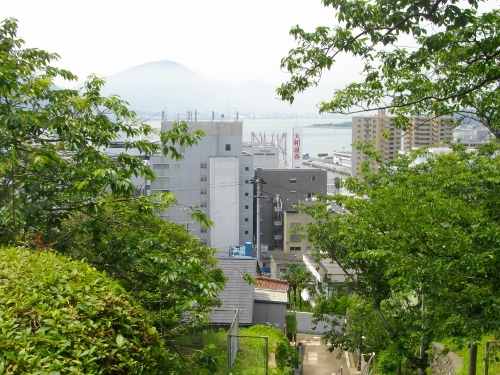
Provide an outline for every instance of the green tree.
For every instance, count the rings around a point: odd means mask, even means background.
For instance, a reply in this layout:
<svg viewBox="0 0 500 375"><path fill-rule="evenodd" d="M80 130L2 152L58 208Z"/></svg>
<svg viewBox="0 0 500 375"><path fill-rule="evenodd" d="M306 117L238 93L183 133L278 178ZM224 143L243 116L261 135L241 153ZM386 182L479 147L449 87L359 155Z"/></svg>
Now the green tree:
<svg viewBox="0 0 500 375"><path fill-rule="evenodd" d="M130 202L116 202L107 209L92 216L81 214L66 221L58 231L71 235L59 236L59 241L52 247L76 259L83 259L90 264L115 279L133 296L142 303L154 317L164 337L172 344L175 337L193 329L205 326L208 322L207 314L215 307L219 305L218 294L225 284L225 278L214 257L216 250L204 245L195 237L190 234L183 225L169 222L151 212L144 209L144 204L137 201Z"/></svg>
<svg viewBox="0 0 500 375"><path fill-rule="evenodd" d="M54 86L54 78L61 77L69 81L75 81L77 77L65 70L55 68L49 64L58 59L58 55L31 48L23 48L24 40L17 38L17 20L7 19L0 23L0 229L3 244L30 240L33 235L43 234L77 211L92 215L99 211L107 201L132 200L135 190L130 177L139 176L152 180L156 175L138 158L122 153L114 160L103 151L112 141L125 138L126 149L135 148L146 156L159 151L177 158L182 156L175 150L175 145L193 145L203 134L199 132L188 135L186 123L177 124L171 131L163 133L136 119L135 113L127 109L127 103L116 96L102 97L100 91L104 81L91 75L80 90L58 89ZM154 143L138 140L141 135L149 135L155 133L159 136L164 147Z"/></svg>
<svg viewBox="0 0 500 375"><path fill-rule="evenodd" d="M498 26L500 22L500 13L494 2L470 0L462 4L452 0L413 1L399 0L377 0L370 2L363 0L321 0L325 7L332 7L336 13L336 25L320 26L310 33L297 26L289 31L299 44L281 62L281 67L291 73L291 78L277 90L281 99L293 102L295 95L317 84L325 70L334 70L337 60L348 58L360 60L364 63L359 79L334 92L332 98L318 104L320 112L347 114L385 108L391 113L397 116L396 123L403 127L409 124L406 116L419 115L452 116L461 121L475 120L488 127L496 137L500 134L500 112L497 104L500 100L498 87L500 80L500 36Z"/></svg>
<svg viewBox="0 0 500 375"><path fill-rule="evenodd" d="M342 185L342 179L340 177L336 176L334 179L334 185L337 190L337 194L338 193Z"/></svg>
<svg viewBox="0 0 500 375"><path fill-rule="evenodd" d="M316 218L316 223L307 228L309 239L322 250L315 256L330 258L338 263L349 276L344 283L335 283L330 286L339 290L339 294L354 293L370 304L390 339L393 353L406 358L423 371L429 364L426 351L433 340L445 337L452 337L464 343L478 341L486 332L498 332L498 310L500 295L496 292L500 286L500 260L498 231L500 231L498 193L500 177L500 144L491 143L470 152L458 144L450 154L433 155L421 150L399 158L375 171L364 169L362 179L352 178L346 179L346 187L358 195L354 197L335 196L353 214L329 216L322 205L305 209ZM426 157L426 163L416 163L417 157Z"/></svg>
<svg viewBox="0 0 500 375"><path fill-rule="evenodd" d="M307 270L303 264L290 264L286 267L281 279L287 280L289 284L288 295L289 301L292 301L290 287L293 292L293 300L296 305L298 300L299 308L302 308L302 299L300 295L300 291L307 288L308 289L310 288L310 284L314 281L313 275ZM299 296L297 296L297 290L299 290Z"/></svg>
<svg viewBox="0 0 500 375"><path fill-rule="evenodd" d="M124 141L127 149L135 149L145 156L160 152L178 160L182 155L174 148L179 145L192 146L202 137L202 131L189 134L186 122L176 123L171 131L162 133L137 119L135 114L118 96L102 97L99 90L105 82L94 76L90 77L80 90L59 89L54 86L54 79L61 77L71 81L77 78L69 72L49 65L59 56L41 50L23 47L23 40L17 37L17 20L7 19L0 24L0 244L9 245L14 244L40 251L53 249L79 260L84 260L114 278L149 310L157 326L171 342L174 335L207 322L207 313L219 304L217 296L225 281L221 270L217 268L214 250L202 245L182 227L168 222L156 216L157 210L164 210L176 203L173 194L160 194L154 197L138 196L131 181L135 175L152 181L156 176L140 158L121 153L114 159L102 151L116 140ZM210 222L199 208L192 207L192 216L210 227ZM191 364L181 359L186 359L181 352L169 358L189 368ZM143 142L140 136L155 134L161 143Z"/></svg>

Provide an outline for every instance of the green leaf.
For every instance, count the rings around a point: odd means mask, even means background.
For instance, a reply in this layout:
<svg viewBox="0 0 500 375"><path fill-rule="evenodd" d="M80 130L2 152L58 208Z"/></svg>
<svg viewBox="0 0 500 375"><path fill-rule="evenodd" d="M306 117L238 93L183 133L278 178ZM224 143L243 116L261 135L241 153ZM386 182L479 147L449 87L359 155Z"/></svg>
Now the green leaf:
<svg viewBox="0 0 500 375"><path fill-rule="evenodd" d="M118 334L116 337L116 343L118 347L118 348L122 348L122 347L124 343L124 339L122 335Z"/></svg>

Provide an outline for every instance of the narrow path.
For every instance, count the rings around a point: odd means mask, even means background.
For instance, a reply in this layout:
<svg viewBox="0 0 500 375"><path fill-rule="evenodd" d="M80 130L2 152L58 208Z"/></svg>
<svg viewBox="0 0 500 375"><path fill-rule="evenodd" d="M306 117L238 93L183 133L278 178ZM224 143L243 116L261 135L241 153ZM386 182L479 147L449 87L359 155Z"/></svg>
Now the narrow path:
<svg viewBox="0 0 500 375"><path fill-rule="evenodd" d="M342 371L342 375L350 375L344 354L339 358L337 358L340 351L336 350L330 352L327 345L323 345L320 340L320 337L314 336L301 338L303 339L299 341L304 347L303 356L302 375L329 375L336 374L340 375L340 371Z"/></svg>

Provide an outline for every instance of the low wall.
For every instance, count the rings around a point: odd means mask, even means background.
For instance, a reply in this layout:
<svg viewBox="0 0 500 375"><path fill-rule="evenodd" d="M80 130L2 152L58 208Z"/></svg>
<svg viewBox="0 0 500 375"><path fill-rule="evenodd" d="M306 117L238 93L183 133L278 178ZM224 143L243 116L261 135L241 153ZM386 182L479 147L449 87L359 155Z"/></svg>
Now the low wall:
<svg viewBox="0 0 500 375"><path fill-rule="evenodd" d="M453 352L449 352L445 355L443 355L444 346L436 342L433 346L433 355L431 365L431 375L455 375L459 373L463 366L463 359Z"/></svg>
<svg viewBox="0 0 500 375"><path fill-rule="evenodd" d="M317 323L316 325L312 323L312 313L300 312L296 312L297 324L297 332L303 334L315 334L320 335L324 332L330 331L332 326L328 323L322 321ZM339 318L342 323L344 318Z"/></svg>

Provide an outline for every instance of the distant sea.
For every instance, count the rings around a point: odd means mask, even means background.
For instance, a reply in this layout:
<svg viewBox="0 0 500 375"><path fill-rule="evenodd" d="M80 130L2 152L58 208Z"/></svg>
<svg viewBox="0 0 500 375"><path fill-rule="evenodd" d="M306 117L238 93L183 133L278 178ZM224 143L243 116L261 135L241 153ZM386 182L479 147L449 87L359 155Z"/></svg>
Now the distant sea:
<svg viewBox="0 0 500 375"><path fill-rule="evenodd" d="M302 119L262 119L253 118L249 119L242 119L243 125L243 142L249 142L253 133L262 138L265 136L266 140L270 141L274 135L275 138L285 133L287 134L287 164L291 167L292 145L292 128L295 126L303 126L303 149L302 154L308 153L310 157L316 157L320 154L326 154L330 155L335 151L351 151L352 131L350 127L330 127L322 126L314 127L313 124L339 124L350 120L350 118L328 118L324 119L320 118L316 119L312 118ZM160 127L161 121L150 121L149 123L156 127ZM329 171L328 178L330 179L338 175Z"/></svg>
<svg viewBox="0 0 500 375"><path fill-rule="evenodd" d="M274 132L275 137L287 132L287 165L291 167L292 147L292 128L296 126L303 126L303 136L302 143L303 149L302 154L309 154L310 157L316 157L320 154L326 154L330 155L335 151L350 151L352 140L352 129L349 127L333 127L320 126L314 127L313 124L339 124L351 120L346 118L334 119L336 118L319 119L256 119L243 119L243 142L250 141L252 132L259 136L265 134L266 139L270 140ZM347 176L328 171L328 180L338 176L344 178Z"/></svg>

